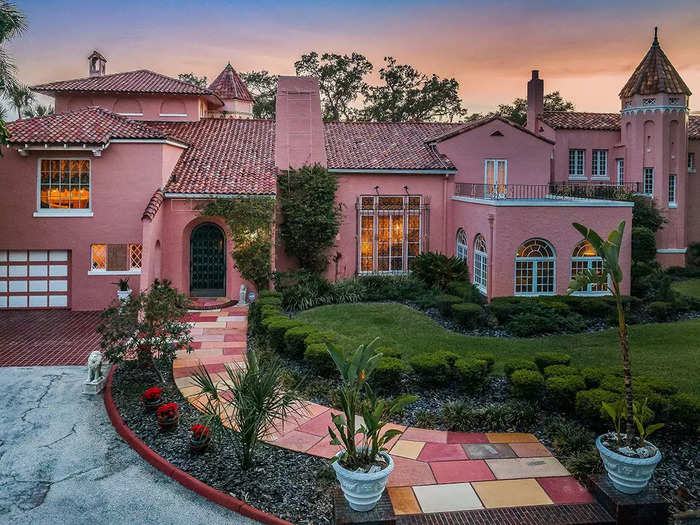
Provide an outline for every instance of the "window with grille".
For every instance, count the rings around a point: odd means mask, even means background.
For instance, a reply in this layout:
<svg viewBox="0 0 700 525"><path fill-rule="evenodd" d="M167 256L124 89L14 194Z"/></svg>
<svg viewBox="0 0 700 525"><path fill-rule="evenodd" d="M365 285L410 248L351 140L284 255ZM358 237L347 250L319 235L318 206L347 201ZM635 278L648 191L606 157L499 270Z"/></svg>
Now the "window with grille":
<svg viewBox="0 0 700 525"><path fill-rule="evenodd" d="M584 178L584 168L585 150L581 149L569 149L569 178Z"/></svg>
<svg viewBox="0 0 700 525"><path fill-rule="evenodd" d="M134 269L140 269L142 261L142 244L129 244L129 268L133 270Z"/></svg>
<svg viewBox="0 0 700 525"><path fill-rule="evenodd" d="M127 244L95 244L91 245L91 256L90 269L95 272L104 271L118 272L140 271L142 263L142 245L137 243L131 243Z"/></svg>
<svg viewBox="0 0 700 525"><path fill-rule="evenodd" d="M668 203L670 207L675 207L677 204L677 178L676 174L670 174L668 181Z"/></svg>
<svg viewBox="0 0 700 525"><path fill-rule="evenodd" d="M488 279L488 255L486 242L482 234L478 234L475 239L474 246L474 260L473 283L482 293L486 294Z"/></svg>
<svg viewBox="0 0 700 525"><path fill-rule="evenodd" d="M588 270L598 273L602 272L603 266L603 261L597 254L592 245L587 240L583 240L577 244L572 254L570 279L574 280L578 274ZM580 294L598 294L607 293L608 289L607 285L593 284L588 284L586 289L575 293Z"/></svg>
<svg viewBox="0 0 700 525"><path fill-rule="evenodd" d="M623 185L624 183L624 159L617 159L616 163L617 169L617 184L619 185Z"/></svg>
<svg viewBox="0 0 700 525"><path fill-rule="evenodd" d="M422 252L423 205L421 197L412 195L398 196L377 196L361 196L359 200L360 256L360 273L403 273L410 270L414 258Z"/></svg>
<svg viewBox="0 0 700 525"><path fill-rule="evenodd" d="M76 210L91 210L90 193L90 159L40 159L39 176L39 185L38 206L39 210L51 210L56 212Z"/></svg>
<svg viewBox="0 0 700 525"><path fill-rule="evenodd" d="M467 254L468 250L467 245L467 236L463 229L459 228L457 232L456 243L456 256L466 262L467 260Z"/></svg>
<svg viewBox="0 0 700 525"><path fill-rule="evenodd" d="M654 182L654 168L644 168L643 185L643 190L642 188L643 193L653 198Z"/></svg>
<svg viewBox="0 0 700 525"><path fill-rule="evenodd" d="M693 152L689 152L688 155L688 172L691 173L695 173L696 171L696 160L695 153Z"/></svg>
<svg viewBox="0 0 700 525"><path fill-rule="evenodd" d="M93 244L91 247L91 270L106 270L107 264L107 248L105 244Z"/></svg>
<svg viewBox="0 0 700 525"><path fill-rule="evenodd" d="M607 166L608 156L608 151L606 150L594 149L592 152L592 172L591 170L592 177L603 178L607 178L608 176Z"/></svg>
<svg viewBox="0 0 700 525"><path fill-rule="evenodd" d="M556 259L554 251L550 243L542 239L531 239L522 244L518 250L515 260L515 284L514 289L515 295L530 295L551 294L555 292L555 281Z"/></svg>

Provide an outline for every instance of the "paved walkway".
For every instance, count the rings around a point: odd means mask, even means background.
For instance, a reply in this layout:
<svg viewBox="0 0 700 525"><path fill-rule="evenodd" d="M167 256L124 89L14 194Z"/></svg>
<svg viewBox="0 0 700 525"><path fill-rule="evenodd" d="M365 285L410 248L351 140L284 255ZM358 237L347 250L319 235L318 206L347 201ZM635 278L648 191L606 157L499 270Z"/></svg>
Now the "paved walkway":
<svg viewBox="0 0 700 525"><path fill-rule="evenodd" d="M203 498L187 489L149 465L118 436L105 412L102 396L83 396L80 392L86 369L82 367L48 367L0 368L0 413L2 417L0 428L0 524L16 523L38 525L84 525L181 524L250 524L254 522Z"/></svg>
<svg viewBox="0 0 700 525"><path fill-rule="evenodd" d="M396 514L401 515L537 505L549 505L593 502L592 497L532 434L506 433L465 433L422 429L391 424L386 427L402 430L403 434L388 445L396 467L388 480L388 489ZM215 378L229 362L244 362L245 354L247 320L245 307L230 307L217 310L190 312L186 320L193 323L194 353L179 355L174 364L174 380L185 397L196 404L195 389L189 377L200 361ZM269 437L269 443L285 448L327 458L337 453L340 447L330 445L327 431L333 411L328 407L309 403L306 416L282 423L280 431Z"/></svg>
<svg viewBox="0 0 700 525"><path fill-rule="evenodd" d="M0 311L0 366L43 366L66 365L84 365L90 352L99 348L99 337L96 331L96 327L99 321L100 312L59 310Z"/></svg>

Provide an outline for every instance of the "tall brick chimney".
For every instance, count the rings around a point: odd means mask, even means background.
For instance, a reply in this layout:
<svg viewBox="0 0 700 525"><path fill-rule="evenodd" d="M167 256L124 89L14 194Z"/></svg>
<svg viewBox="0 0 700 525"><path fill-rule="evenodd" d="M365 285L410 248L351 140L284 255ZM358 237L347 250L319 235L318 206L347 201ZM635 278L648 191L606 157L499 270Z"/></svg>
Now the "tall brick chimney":
<svg viewBox="0 0 700 525"><path fill-rule="evenodd" d="M527 84L527 122L526 127L531 131L538 133L536 122L538 115L543 114L543 108L544 86L543 80L539 78L539 70L532 70L532 77Z"/></svg>
<svg viewBox="0 0 700 525"><path fill-rule="evenodd" d="M321 108L319 84L317 79L311 77L279 76L276 103L275 146L275 158L276 166L281 170L294 169L313 164L327 165L327 159L325 150L324 129L321 114Z"/></svg>

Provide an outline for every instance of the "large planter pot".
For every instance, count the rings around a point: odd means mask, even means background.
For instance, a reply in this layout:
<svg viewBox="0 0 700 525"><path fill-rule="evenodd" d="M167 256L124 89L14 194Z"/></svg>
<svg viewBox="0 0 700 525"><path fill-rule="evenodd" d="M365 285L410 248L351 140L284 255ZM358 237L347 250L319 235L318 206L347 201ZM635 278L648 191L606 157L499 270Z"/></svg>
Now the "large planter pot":
<svg viewBox="0 0 700 525"><path fill-rule="evenodd" d="M389 476L394 468L394 462L390 455L384 452L379 453L388 461L388 466L379 472L367 473L351 471L345 468L341 465L339 460L345 452L344 450L335 455L339 459L331 463L333 467L346 499L353 510L364 512L372 510L380 499L384 490Z"/></svg>
<svg viewBox="0 0 700 525"><path fill-rule="evenodd" d="M118 298L120 301L124 301L128 299L132 291L133 290L129 290L121 291L123 290L118 290L117 292Z"/></svg>
<svg viewBox="0 0 700 525"><path fill-rule="evenodd" d="M192 438L190 440L190 450L195 453L201 453L205 451L209 446L211 442L211 437L207 436L206 438L199 440Z"/></svg>
<svg viewBox="0 0 700 525"><path fill-rule="evenodd" d="M163 404L161 398L156 399L158 400L146 400L143 402L144 406L147 411L154 411L158 408Z"/></svg>
<svg viewBox="0 0 700 525"><path fill-rule="evenodd" d="M174 429L177 425L179 420L179 415L172 418L165 418L157 417L157 421L162 430L166 431Z"/></svg>
<svg viewBox="0 0 700 525"><path fill-rule="evenodd" d="M603 436L599 436L596 440L596 446L598 449L608 476L616 489L621 492L627 494L636 494L642 491L647 485L657 465L661 460L662 456L658 449L654 456L647 458L631 458L613 451L604 446L602 442Z"/></svg>

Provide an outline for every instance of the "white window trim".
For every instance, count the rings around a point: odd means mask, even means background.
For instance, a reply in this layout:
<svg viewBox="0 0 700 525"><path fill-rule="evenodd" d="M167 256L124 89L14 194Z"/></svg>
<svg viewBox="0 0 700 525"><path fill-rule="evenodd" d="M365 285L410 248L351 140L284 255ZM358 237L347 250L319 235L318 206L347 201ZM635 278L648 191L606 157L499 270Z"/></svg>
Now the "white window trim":
<svg viewBox="0 0 700 525"><path fill-rule="evenodd" d="M624 160L623 158L620 158L616 159L616 180L618 185L620 185L624 184Z"/></svg>
<svg viewBox="0 0 700 525"><path fill-rule="evenodd" d="M514 295L519 296L539 296L556 295L557 287L557 259L556 252L551 244L543 239L540 240L547 243L551 249L554 255L551 257L520 257L516 255L514 267L514 286L513 284ZM537 276L537 268L539 263L544 262L553 262L553 292L516 292L517 280L517 262L533 262L532 274L533 280L533 284L532 288L536 290L538 285ZM522 245L522 244L518 247L518 251ZM533 239L528 239L526 242Z"/></svg>
<svg viewBox="0 0 700 525"><path fill-rule="evenodd" d="M587 180L585 169L586 162L585 161L585 156L586 150L581 148L569 148L567 160L568 164L569 180ZM582 167L582 174L571 173L571 165L570 161L571 155L571 151L582 151L583 153L582 158L580 163ZM577 161L576 166L580 165Z"/></svg>
<svg viewBox="0 0 700 525"><path fill-rule="evenodd" d="M579 296L605 296L612 295L609 289L601 291L591 291L592 284L588 284L586 290L581 290L573 292L572 295ZM583 262L587 263L594 262L599 262L603 259L599 257L575 257L571 257L569 272L570 276L573 272L573 262ZM590 269L590 265L587 265L588 269Z"/></svg>
<svg viewBox="0 0 700 525"><path fill-rule="evenodd" d="M654 197L655 173L655 169L652 167L644 167L643 170L642 186L641 191L642 194L652 198ZM646 171L647 169L651 170L651 192L649 193L645 192L646 180Z"/></svg>
<svg viewBox="0 0 700 525"><path fill-rule="evenodd" d="M86 274L90 276L101 275L141 275L141 269L123 270L98 270L100 269L93 270L89 270Z"/></svg>
<svg viewBox="0 0 700 525"><path fill-rule="evenodd" d="M488 163L493 161L494 165L494 181L493 186L497 186L501 184L497 182L497 174L498 164L502 162L505 168L504 171L504 180L503 184L506 185L508 184L508 164L507 159L488 158L484 160L484 184L488 186L489 185L487 172L488 168Z"/></svg>
<svg viewBox="0 0 700 525"><path fill-rule="evenodd" d="M696 163L697 161L695 152L688 152L688 165L687 169L688 173L696 173L696 169L697 164ZM692 163L691 161L691 157L693 161Z"/></svg>
<svg viewBox="0 0 700 525"><path fill-rule="evenodd" d="M456 239L456 251L455 255L466 263L468 262L468 239L466 233L463 228L458 228ZM461 242L460 237L462 234L466 242ZM460 256L460 253L463 253L464 257Z"/></svg>
<svg viewBox="0 0 700 525"><path fill-rule="evenodd" d="M678 192L678 179L677 174L669 174L669 197L668 208L678 208L677 202ZM670 199L670 185L671 187L670 181L674 179L674 191L673 200Z"/></svg>
<svg viewBox="0 0 700 525"><path fill-rule="evenodd" d="M130 117L135 116L143 116L143 113L141 112L139 113L116 113L119 114L117 115Z"/></svg>
<svg viewBox="0 0 700 525"><path fill-rule="evenodd" d="M159 116L162 117L186 117L188 116L187 113L159 113Z"/></svg>
<svg viewBox="0 0 700 525"><path fill-rule="evenodd" d="M604 155L606 161L601 165L599 157L597 160L598 162L598 171L602 168L606 171L604 174L593 175L593 171L591 168L591 178L597 180L609 180L608 163L608 149L592 149L591 161L593 164L593 159L596 159L595 153L598 152L598 156Z"/></svg>
<svg viewBox="0 0 700 525"><path fill-rule="evenodd" d="M93 217L92 203L93 201L92 182L92 160L84 157L40 157L37 162L36 193L36 210L33 214L33 217ZM65 160L69 161L76 160L80 161L87 160L89 163L89 204L88 208L63 209L49 208L41 208L41 166L42 160Z"/></svg>
<svg viewBox="0 0 700 525"><path fill-rule="evenodd" d="M473 283L480 292L485 295L487 294L488 278L488 253L476 249L476 242L475 244L473 262L474 266L473 277ZM477 257L483 257L485 261L486 270L485 283L478 283L476 280L477 274L476 270L477 266Z"/></svg>

